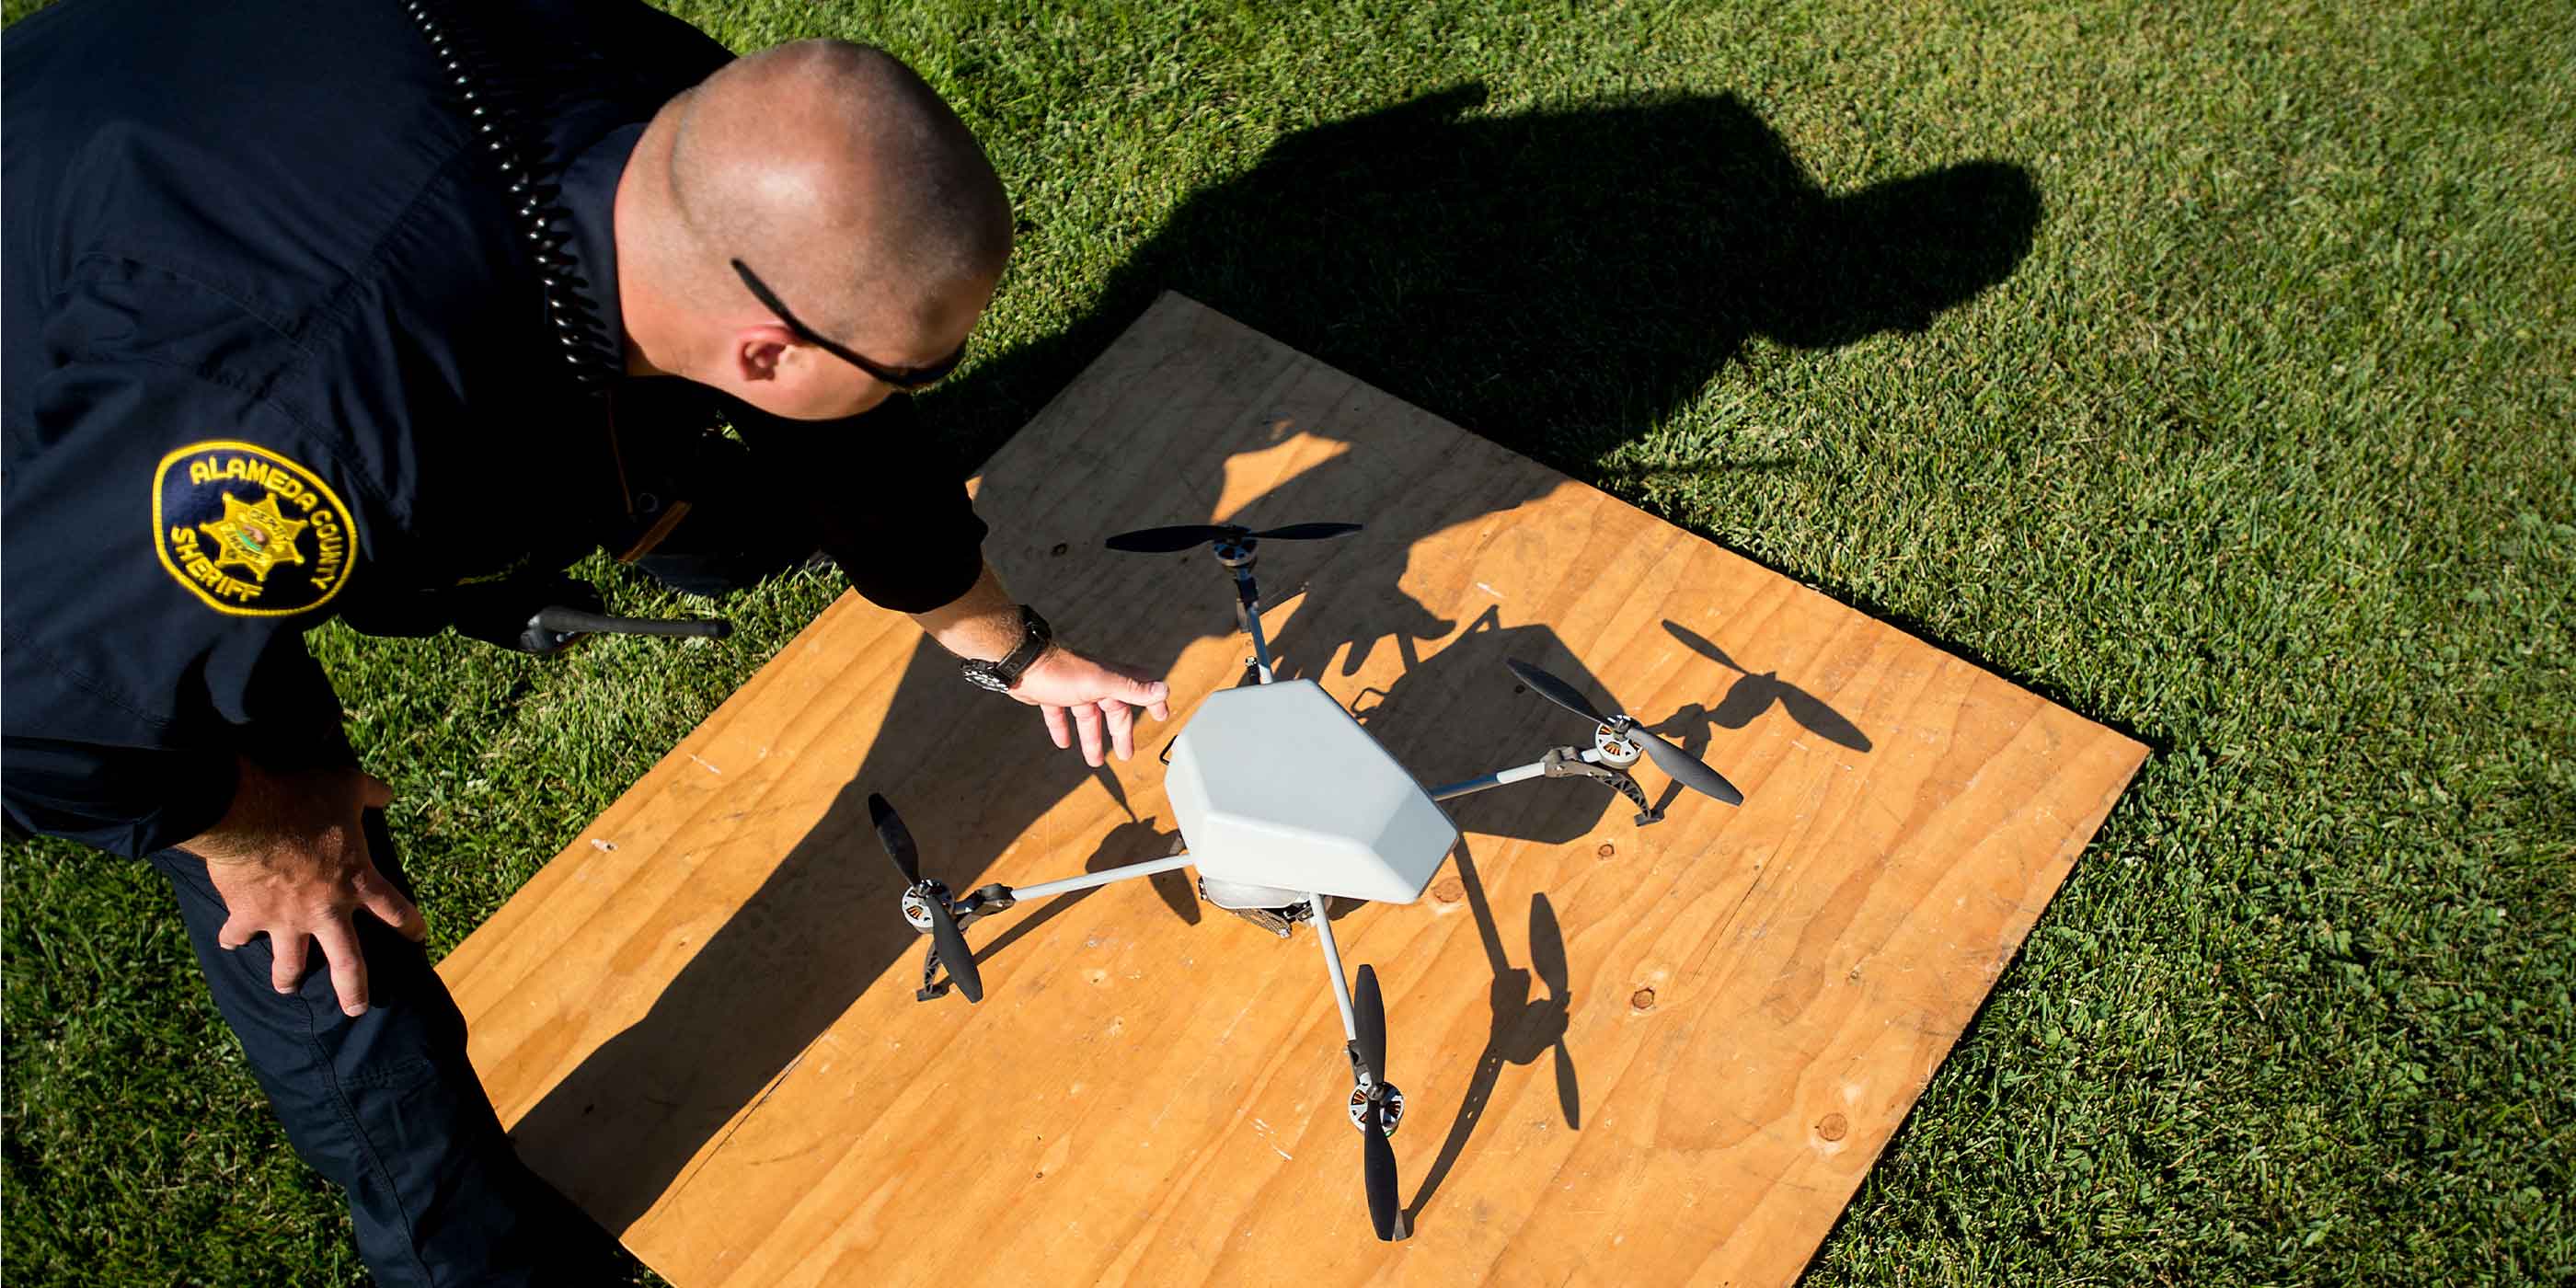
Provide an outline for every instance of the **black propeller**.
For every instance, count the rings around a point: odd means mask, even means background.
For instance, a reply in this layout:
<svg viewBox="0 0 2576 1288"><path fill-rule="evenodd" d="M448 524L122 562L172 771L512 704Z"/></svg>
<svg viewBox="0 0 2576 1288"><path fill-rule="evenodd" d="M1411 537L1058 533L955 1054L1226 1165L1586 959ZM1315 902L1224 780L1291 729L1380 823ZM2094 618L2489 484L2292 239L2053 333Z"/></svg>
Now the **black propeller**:
<svg viewBox="0 0 2576 1288"><path fill-rule="evenodd" d="M947 905L944 889L921 889L930 884L920 877L916 843L892 806L880 794L871 793L868 802L871 819L878 836L910 890L920 890L931 924L931 935L940 960L954 983L970 1003L979 1002L983 993L979 971L968 946Z"/></svg>
<svg viewBox="0 0 2576 1288"><path fill-rule="evenodd" d="M1648 732L1645 727L1626 715L1606 716L1592 706L1577 690L1552 674L1516 659L1505 659L1510 669L1525 685L1545 699L1597 725L1606 725L1623 737L1632 738L1655 763L1676 782L1724 803L1741 806L1743 794L1722 776L1678 746Z"/></svg>
<svg viewBox="0 0 2576 1288"><path fill-rule="evenodd" d="M868 800L872 822L882 845L893 860L908 887L920 883L917 847L910 833L892 807L881 794L872 793Z"/></svg>
<svg viewBox="0 0 2576 1288"><path fill-rule="evenodd" d="M1385 1010L1373 967L1364 964L1358 970L1353 995L1357 1055L1371 1079L1362 1113L1364 1180L1368 1205L1375 1232L1382 1241L1393 1241L1398 1237L1397 1168L1383 1118L1388 1085L1385 1072Z"/></svg>
<svg viewBox="0 0 2576 1288"><path fill-rule="evenodd" d="M1234 524L1165 526L1122 533L1108 538L1105 544L1112 550L1141 553L1164 553L1182 551L1201 544L1226 539L1283 540L1310 540L1331 538L1362 530L1361 524L1335 522L1293 524L1264 531L1256 531Z"/></svg>

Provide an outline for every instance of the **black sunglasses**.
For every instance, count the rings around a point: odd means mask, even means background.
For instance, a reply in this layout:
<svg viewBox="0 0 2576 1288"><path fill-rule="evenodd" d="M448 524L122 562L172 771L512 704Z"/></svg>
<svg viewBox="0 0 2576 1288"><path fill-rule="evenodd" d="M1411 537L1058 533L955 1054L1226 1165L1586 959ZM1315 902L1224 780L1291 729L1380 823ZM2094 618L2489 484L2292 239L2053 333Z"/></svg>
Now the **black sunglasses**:
<svg viewBox="0 0 2576 1288"><path fill-rule="evenodd" d="M797 337L851 364L884 383L906 391L925 388L945 378L960 364L968 348L964 342L944 359L923 366L899 367L877 363L823 336L804 324L744 262L736 258L729 262L753 295Z"/></svg>

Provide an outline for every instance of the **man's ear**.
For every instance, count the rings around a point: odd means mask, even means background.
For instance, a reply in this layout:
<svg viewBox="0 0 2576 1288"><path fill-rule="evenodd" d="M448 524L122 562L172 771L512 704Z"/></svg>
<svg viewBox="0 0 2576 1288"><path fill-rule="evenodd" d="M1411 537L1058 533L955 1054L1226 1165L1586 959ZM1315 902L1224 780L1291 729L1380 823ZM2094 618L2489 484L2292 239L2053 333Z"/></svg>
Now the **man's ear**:
<svg viewBox="0 0 2576 1288"><path fill-rule="evenodd" d="M730 374L745 382L777 380L787 351L795 342L793 335L781 326L761 325L739 329L733 336L729 354L733 369Z"/></svg>

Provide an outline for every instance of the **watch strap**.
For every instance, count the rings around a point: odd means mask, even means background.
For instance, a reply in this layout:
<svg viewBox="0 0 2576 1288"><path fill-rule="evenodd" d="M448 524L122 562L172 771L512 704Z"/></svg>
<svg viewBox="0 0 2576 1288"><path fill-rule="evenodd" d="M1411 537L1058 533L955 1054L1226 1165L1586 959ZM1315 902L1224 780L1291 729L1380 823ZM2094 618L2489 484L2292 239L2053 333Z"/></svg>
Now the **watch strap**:
<svg viewBox="0 0 2576 1288"><path fill-rule="evenodd" d="M1032 608L1024 604L1019 608L1023 630L1022 638L1005 657L994 661L971 661L964 664L969 676L985 686L1006 691L1016 685L1029 667L1041 656L1052 641L1052 627Z"/></svg>

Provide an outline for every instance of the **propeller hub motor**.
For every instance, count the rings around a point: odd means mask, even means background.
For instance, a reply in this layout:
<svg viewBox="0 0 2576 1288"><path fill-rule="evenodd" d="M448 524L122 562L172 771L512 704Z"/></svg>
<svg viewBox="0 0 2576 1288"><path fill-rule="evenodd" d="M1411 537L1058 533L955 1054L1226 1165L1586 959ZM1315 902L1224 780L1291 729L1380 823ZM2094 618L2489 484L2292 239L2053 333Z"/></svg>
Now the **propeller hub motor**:
<svg viewBox="0 0 2576 1288"><path fill-rule="evenodd" d="M1404 1112L1405 1101L1402 1091L1392 1083L1383 1084L1384 1098L1380 1112L1382 1133L1390 1137L1394 1134ZM1369 1100L1367 1088L1354 1086L1348 1102L1347 1111L1355 1129L1365 1131L1365 1110Z"/></svg>
<svg viewBox="0 0 2576 1288"><path fill-rule="evenodd" d="M1618 768L1625 768L1638 762L1643 753L1634 735L1624 726L1602 724L1596 726L1594 735L1595 745L1605 765Z"/></svg>
<svg viewBox="0 0 2576 1288"><path fill-rule="evenodd" d="M1241 568L1251 566L1256 560L1256 542L1249 538L1235 539L1221 539L1214 543L1213 552L1220 563L1227 568Z"/></svg>
<svg viewBox="0 0 2576 1288"><path fill-rule="evenodd" d="M948 891L940 882L926 880L906 890L902 900L902 909L905 920L919 932L929 933L933 927L929 900L936 899L941 907L949 906Z"/></svg>

